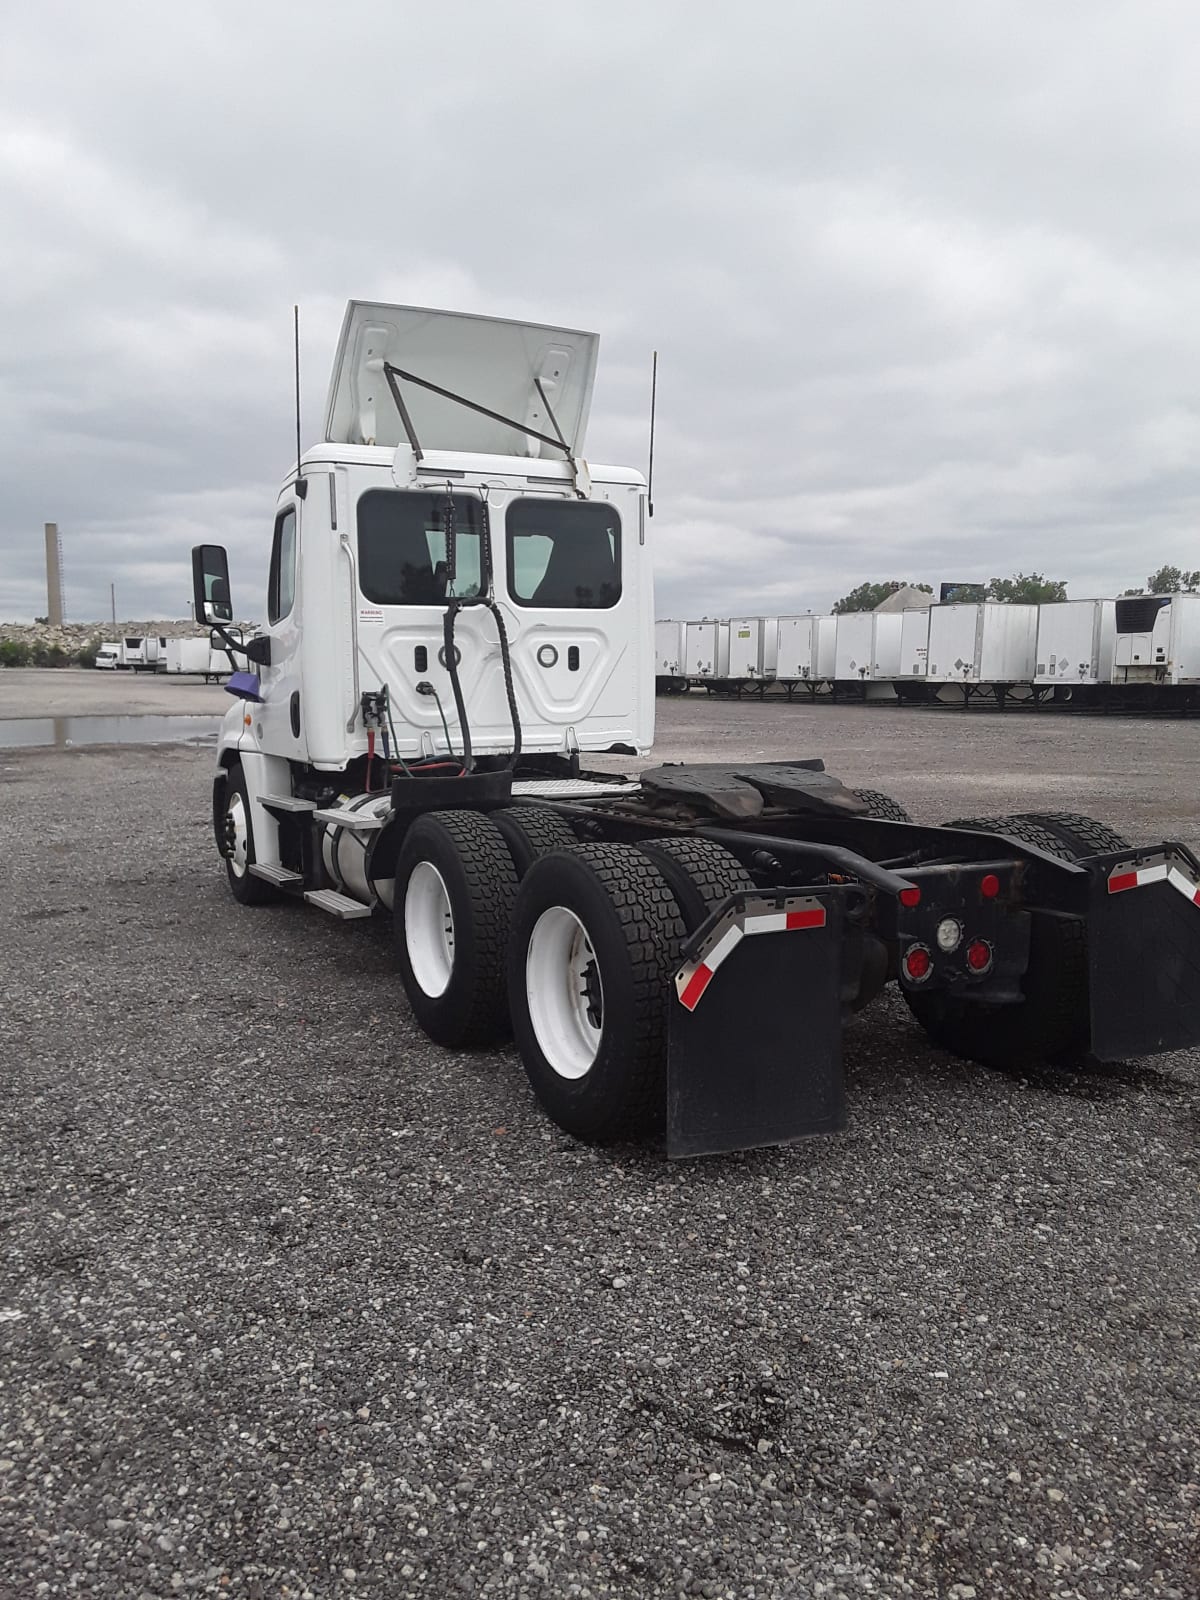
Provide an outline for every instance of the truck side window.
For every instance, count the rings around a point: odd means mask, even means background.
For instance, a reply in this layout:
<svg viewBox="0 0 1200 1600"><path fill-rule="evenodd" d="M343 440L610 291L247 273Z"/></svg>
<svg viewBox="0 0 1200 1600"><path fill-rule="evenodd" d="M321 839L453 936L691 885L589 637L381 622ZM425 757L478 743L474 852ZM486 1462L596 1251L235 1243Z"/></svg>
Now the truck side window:
<svg viewBox="0 0 1200 1600"><path fill-rule="evenodd" d="M296 518L294 509L290 508L277 516L269 570L268 593L268 622L275 623L285 618L291 613L295 598L296 556Z"/></svg>
<svg viewBox="0 0 1200 1600"><path fill-rule="evenodd" d="M456 572L452 581L446 570L445 493L370 489L360 496L357 509L360 590L367 599L381 605L441 605L449 595L467 598L481 593L479 500L475 496L453 495L456 542Z"/></svg>
<svg viewBox="0 0 1200 1600"><path fill-rule="evenodd" d="M604 609L614 606L620 598L620 518L612 505L596 502L583 503L526 498L510 503L506 518L506 542L509 594L519 605L566 609Z"/></svg>

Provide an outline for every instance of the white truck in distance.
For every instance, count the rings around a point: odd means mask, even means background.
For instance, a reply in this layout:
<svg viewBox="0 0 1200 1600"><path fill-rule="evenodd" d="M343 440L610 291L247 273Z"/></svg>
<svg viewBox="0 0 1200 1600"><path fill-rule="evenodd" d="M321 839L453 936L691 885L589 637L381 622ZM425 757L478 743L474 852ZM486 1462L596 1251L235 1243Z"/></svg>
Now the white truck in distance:
<svg viewBox="0 0 1200 1600"><path fill-rule="evenodd" d="M287 475L274 510L264 632L243 645L228 633L234 615L226 551L212 544L193 550L195 614L248 660L226 686L235 699L222 725L213 790L213 830L234 897L248 907L283 894L346 920L390 913L398 969L413 1017L434 1041L456 1047L513 1037L541 1105L570 1134L598 1142L665 1132L669 1154L689 1155L788 1140L845 1126L842 1020L893 980L932 1039L960 1056L1007 1065L1093 1054L1103 1060L1200 1042L1200 1000L1183 978L1200 967L1200 863L1182 845L1133 846L1099 822L1062 812L919 826L888 795L845 787L816 760L649 767L635 781L585 769L589 757L646 754L653 740L656 652L645 480L634 468L589 466L582 454L598 347L591 333L352 301L336 352L322 438ZM712 669L717 625L688 623L682 646ZM871 631L865 671L883 670Z"/></svg>

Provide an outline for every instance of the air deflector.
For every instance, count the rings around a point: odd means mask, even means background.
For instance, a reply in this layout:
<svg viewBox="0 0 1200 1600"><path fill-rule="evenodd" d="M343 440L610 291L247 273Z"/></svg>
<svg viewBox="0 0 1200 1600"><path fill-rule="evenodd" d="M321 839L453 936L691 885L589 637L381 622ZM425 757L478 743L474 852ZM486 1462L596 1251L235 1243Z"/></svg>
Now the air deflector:
<svg viewBox="0 0 1200 1600"><path fill-rule="evenodd" d="M541 434L555 436L555 420L573 457L582 455L594 381L599 340L596 334L529 323L403 306L354 301L348 305L333 366L325 419L325 437L329 442L394 447L408 439L388 386L383 365L399 368ZM498 421L414 383L403 385L403 397L423 449L561 458L560 453L506 422ZM553 422L538 391L539 380L553 413Z"/></svg>

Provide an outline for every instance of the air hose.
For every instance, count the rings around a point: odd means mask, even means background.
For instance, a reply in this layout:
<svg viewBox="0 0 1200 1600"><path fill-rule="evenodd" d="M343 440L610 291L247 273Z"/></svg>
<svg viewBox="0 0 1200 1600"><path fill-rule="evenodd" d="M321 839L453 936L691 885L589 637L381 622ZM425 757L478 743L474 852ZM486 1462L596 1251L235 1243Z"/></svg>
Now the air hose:
<svg viewBox="0 0 1200 1600"><path fill-rule="evenodd" d="M481 498L481 580L483 593L472 597L449 597L443 619L444 661L449 677L463 742L462 763L464 772L472 772L474 765L470 729L458 668L458 655L454 642L455 621L459 612L467 607L480 606L492 613L497 631L506 696L513 729L513 746L506 766L514 769L522 751L522 730L513 680L509 642L502 612L491 594L493 566L489 509L485 491ZM453 575L452 554L456 557L456 536L453 496L448 493L443 518L447 555L448 574Z"/></svg>

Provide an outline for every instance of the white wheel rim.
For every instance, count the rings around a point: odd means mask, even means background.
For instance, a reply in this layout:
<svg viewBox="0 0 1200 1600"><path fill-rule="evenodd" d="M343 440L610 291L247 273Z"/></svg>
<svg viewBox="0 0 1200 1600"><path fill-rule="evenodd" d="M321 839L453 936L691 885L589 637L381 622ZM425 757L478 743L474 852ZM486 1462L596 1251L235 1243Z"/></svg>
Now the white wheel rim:
<svg viewBox="0 0 1200 1600"><path fill-rule="evenodd" d="M405 941L412 972L422 991L432 999L441 996L448 987L453 969L455 942L454 920L447 888L439 870L430 861L420 861L413 870L406 886L404 910Z"/></svg>
<svg viewBox="0 0 1200 1600"><path fill-rule="evenodd" d="M542 913L531 932L526 959L526 991L532 1027L546 1061L559 1076L571 1080L582 1079L592 1067L599 1049L603 1024L603 988L593 947L582 921L566 907L551 907Z"/></svg>
<svg viewBox="0 0 1200 1600"><path fill-rule="evenodd" d="M241 878L245 876L248 869L248 822L245 804L241 794L234 794L227 807L227 819L232 829L231 853L228 859L232 871L236 877Z"/></svg>

